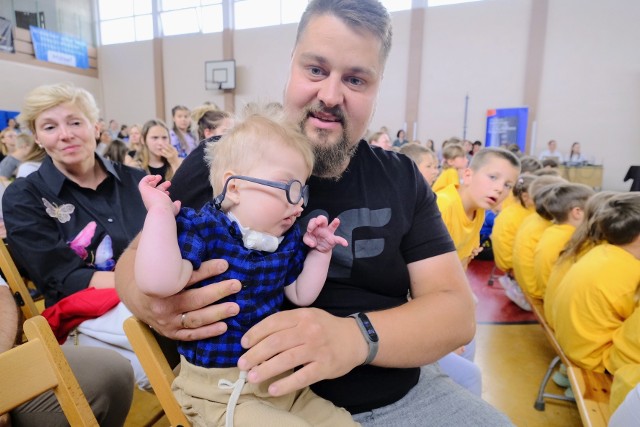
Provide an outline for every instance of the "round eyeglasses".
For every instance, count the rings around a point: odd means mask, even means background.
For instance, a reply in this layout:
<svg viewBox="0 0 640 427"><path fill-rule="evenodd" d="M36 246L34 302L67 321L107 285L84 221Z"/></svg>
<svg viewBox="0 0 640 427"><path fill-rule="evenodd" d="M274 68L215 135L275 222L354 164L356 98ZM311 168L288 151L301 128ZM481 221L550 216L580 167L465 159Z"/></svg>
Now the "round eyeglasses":
<svg viewBox="0 0 640 427"><path fill-rule="evenodd" d="M285 183L238 175L233 175L226 180L221 194L214 198L214 205L217 209L221 209L221 204L225 197L229 181L233 179L239 179L267 186L284 190L286 194L287 201L291 204L296 205L302 200L302 206L306 208L309 198L309 186L303 184L298 180L293 179Z"/></svg>

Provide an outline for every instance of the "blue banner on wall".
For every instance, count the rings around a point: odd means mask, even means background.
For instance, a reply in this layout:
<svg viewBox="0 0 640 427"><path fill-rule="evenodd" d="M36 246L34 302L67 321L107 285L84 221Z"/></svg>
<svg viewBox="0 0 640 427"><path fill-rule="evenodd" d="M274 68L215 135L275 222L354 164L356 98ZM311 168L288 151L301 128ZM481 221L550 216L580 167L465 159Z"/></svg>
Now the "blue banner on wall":
<svg viewBox="0 0 640 427"><path fill-rule="evenodd" d="M46 61L69 66L81 68L89 68L88 50L86 42L76 38L37 27L31 26L30 31L35 54L38 60Z"/></svg>
<svg viewBox="0 0 640 427"><path fill-rule="evenodd" d="M523 107L519 108L497 109L487 110L486 147L505 147L514 143L518 145L521 152L525 152L528 120L528 107Z"/></svg>

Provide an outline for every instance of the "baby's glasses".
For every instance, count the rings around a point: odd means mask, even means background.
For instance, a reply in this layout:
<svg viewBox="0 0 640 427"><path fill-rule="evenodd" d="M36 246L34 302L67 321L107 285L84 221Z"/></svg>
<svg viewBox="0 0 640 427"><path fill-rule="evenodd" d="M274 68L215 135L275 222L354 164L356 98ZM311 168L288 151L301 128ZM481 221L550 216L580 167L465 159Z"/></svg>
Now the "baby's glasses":
<svg viewBox="0 0 640 427"><path fill-rule="evenodd" d="M233 179L239 179L267 186L284 190L286 194L287 201L291 204L296 205L302 200L302 206L306 208L309 198L309 185L304 185L299 181L295 179L290 180L286 184L281 182L267 180L239 175L233 175L226 180L221 194L214 198L214 202L215 208L219 210L226 194L228 182Z"/></svg>

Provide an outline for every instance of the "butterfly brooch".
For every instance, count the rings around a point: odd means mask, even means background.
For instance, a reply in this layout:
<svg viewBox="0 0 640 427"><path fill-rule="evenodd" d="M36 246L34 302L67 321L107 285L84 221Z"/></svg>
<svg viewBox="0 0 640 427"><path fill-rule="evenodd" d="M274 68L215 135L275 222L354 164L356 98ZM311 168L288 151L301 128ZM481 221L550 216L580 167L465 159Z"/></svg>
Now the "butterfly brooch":
<svg viewBox="0 0 640 427"><path fill-rule="evenodd" d="M46 213L51 217L57 219L61 223L67 223L71 218L71 214L75 211L75 206L71 204L63 204L59 206L57 204L50 202L46 199L42 198L43 203L46 209Z"/></svg>
<svg viewBox="0 0 640 427"><path fill-rule="evenodd" d="M104 271L112 271L115 266L115 261L113 258L112 240L109 235L105 235L96 250L95 254L91 252L91 256L89 259L89 253L86 248L90 245L95 233L97 226L96 221L92 221L87 224L73 240L68 242L69 246L76 254L90 265L95 266L97 270Z"/></svg>

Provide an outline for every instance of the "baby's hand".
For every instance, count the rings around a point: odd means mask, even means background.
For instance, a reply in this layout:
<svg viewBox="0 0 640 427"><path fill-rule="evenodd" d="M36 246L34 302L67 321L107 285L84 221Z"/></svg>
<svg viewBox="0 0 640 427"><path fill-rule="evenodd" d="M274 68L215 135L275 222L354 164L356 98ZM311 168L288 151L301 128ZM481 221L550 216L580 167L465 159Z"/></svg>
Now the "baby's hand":
<svg viewBox="0 0 640 427"><path fill-rule="evenodd" d="M321 215L310 220L307 227L307 230L303 237L303 242L310 247L324 253L330 251L337 245L348 246L348 242L344 238L334 235L340 223L339 219L335 218L329 225L328 220L325 216Z"/></svg>
<svg viewBox="0 0 640 427"><path fill-rule="evenodd" d="M170 181L165 181L160 184L158 184L163 178L159 175L147 175L141 179L139 186L139 190L143 200L145 207L149 210L154 207L170 206L172 212L175 216L179 212L181 203L178 201L172 202L170 198L168 189L171 185Z"/></svg>

